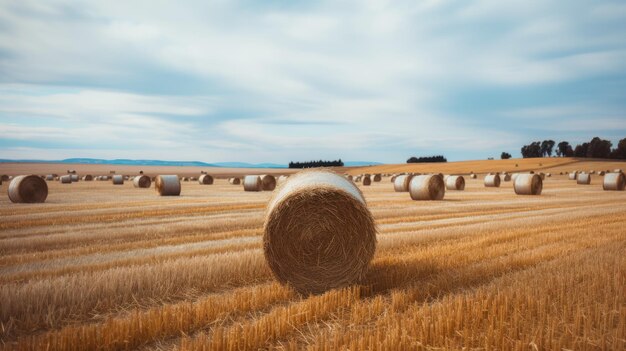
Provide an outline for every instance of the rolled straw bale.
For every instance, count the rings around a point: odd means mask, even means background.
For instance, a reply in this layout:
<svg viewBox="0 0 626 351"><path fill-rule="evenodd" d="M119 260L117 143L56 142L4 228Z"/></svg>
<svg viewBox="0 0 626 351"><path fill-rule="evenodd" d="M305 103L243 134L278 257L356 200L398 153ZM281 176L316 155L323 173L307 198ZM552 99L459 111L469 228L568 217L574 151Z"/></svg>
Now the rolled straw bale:
<svg viewBox="0 0 626 351"><path fill-rule="evenodd" d="M623 170L621 169L615 169L614 168L613 173L623 173Z"/></svg>
<svg viewBox="0 0 626 351"><path fill-rule="evenodd" d="M123 179L126 180L124 181L129 180L129 176L125 175L124 174Z"/></svg>
<svg viewBox="0 0 626 351"><path fill-rule="evenodd" d="M487 187L500 187L501 181L501 180L498 174L491 174L484 177L484 186Z"/></svg>
<svg viewBox="0 0 626 351"><path fill-rule="evenodd" d="M414 176L411 180L409 186L409 193L412 200L442 200L444 197L446 188L443 181L443 177L437 174L433 175L426 175Z"/></svg>
<svg viewBox="0 0 626 351"><path fill-rule="evenodd" d="M187 177L182 177L182 181L189 181L189 178Z"/></svg>
<svg viewBox="0 0 626 351"><path fill-rule="evenodd" d="M359 175L354 178L354 182L360 182L362 178L362 177L363 176Z"/></svg>
<svg viewBox="0 0 626 351"><path fill-rule="evenodd" d="M517 195L540 195L542 191L543 181L540 175L536 174L520 174L516 179L514 183L514 190Z"/></svg>
<svg viewBox="0 0 626 351"><path fill-rule="evenodd" d="M181 192L181 185L179 177L176 175L158 175L155 180L155 188L157 192L158 192L160 196L179 196Z"/></svg>
<svg viewBox="0 0 626 351"><path fill-rule="evenodd" d="M619 172L613 172L611 173L606 173L603 180L603 189L605 190L624 191L626 186L626 174Z"/></svg>
<svg viewBox="0 0 626 351"><path fill-rule="evenodd" d="M83 176L82 180L85 181L93 181L93 176L91 175L86 175L84 176Z"/></svg>
<svg viewBox="0 0 626 351"><path fill-rule="evenodd" d="M606 174L605 171L601 171L598 173L600 176L604 176Z"/></svg>
<svg viewBox="0 0 626 351"><path fill-rule="evenodd" d="M144 175L140 175L135 177L134 176L133 183L134 187L137 188L148 188L150 187L152 182L151 181L150 177Z"/></svg>
<svg viewBox="0 0 626 351"><path fill-rule="evenodd" d="M143 170L140 170L139 173L141 175L143 175L144 174Z"/></svg>
<svg viewBox="0 0 626 351"><path fill-rule="evenodd" d="M545 175L546 177L545 173L541 172L538 174L540 176L542 180L545 180Z"/></svg>
<svg viewBox="0 0 626 351"><path fill-rule="evenodd" d="M189 181L198 181L198 178L191 176L193 177L189 177Z"/></svg>
<svg viewBox="0 0 626 351"><path fill-rule="evenodd" d="M262 184L262 190L267 191L273 191L276 187L276 179L274 176L265 174L259 176L261 180Z"/></svg>
<svg viewBox="0 0 626 351"><path fill-rule="evenodd" d="M2 175L0 179L2 181L7 181L9 180L9 176L5 174L6 175Z"/></svg>
<svg viewBox="0 0 626 351"><path fill-rule="evenodd" d="M199 184L204 185L209 185L213 184L214 180L214 179L211 175L205 174L204 174L200 176L198 180Z"/></svg>
<svg viewBox="0 0 626 351"><path fill-rule="evenodd" d="M124 177L121 175L114 175L112 178L112 184L115 185L123 185L124 183Z"/></svg>
<svg viewBox="0 0 626 351"><path fill-rule="evenodd" d="M60 183L64 184L68 184L72 183L72 180L71 175L64 175L59 178Z"/></svg>
<svg viewBox="0 0 626 351"><path fill-rule="evenodd" d="M395 182L395 179L399 176L397 175L392 175L390 179L390 182L393 183Z"/></svg>
<svg viewBox="0 0 626 351"><path fill-rule="evenodd" d="M545 177L550 177L553 175L551 173L547 173L546 172Z"/></svg>
<svg viewBox="0 0 626 351"><path fill-rule="evenodd" d="M46 176L45 180L49 181L53 181L54 180L54 176L52 175L46 175Z"/></svg>
<svg viewBox="0 0 626 351"><path fill-rule="evenodd" d="M591 170L590 169L589 174L595 174L596 173L595 170Z"/></svg>
<svg viewBox="0 0 626 351"><path fill-rule="evenodd" d="M372 181L375 182L379 182L383 179L382 178L381 174L374 174L372 178Z"/></svg>
<svg viewBox="0 0 626 351"><path fill-rule="evenodd" d="M579 173L577 177L577 184L582 185L589 185L591 182L591 175L587 173Z"/></svg>
<svg viewBox="0 0 626 351"><path fill-rule="evenodd" d="M71 174L70 177L71 177L71 181L74 182L78 182L79 180L79 176L76 174Z"/></svg>
<svg viewBox="0 0 626 351"><path fill-rule="evenodd" d="M306 171L291 177L278 189L268 205L264 228L263 244L265 258L272 272L279 282L288 284L301 294L321 293L331 289L343 287L359 281L363 278L374 255L376 244L376 227L362 194L353 183L334 173L323 171Z"/></svg>
<svg viewBox="0 0 626 351"><path fill-rule="evenodd" d="M108 181L110 177L107 175L105 175L101 177L102 179L100 180L104 181Z"/></svg>
<svg viewBox="0 0 626 351"><path fill-rule="evenodd" d="M445 181L447 191L448 190L464 190L465 188L465 180L463 176L452 175L447 177Z"/></svg>
<svg viewBox="0 0 626 351"><path fill-rule="evenodd" d="M347 174L343 176L348 180L351 181L355 180L353 179L355 178L351 175Z"/></svg>
<svg viewBox="0 0 626 351"><path fill-rule="evenodd" d="M241 182L239 178L229 178L228 182L233 185L239 185Z"/></svg>
<svg viewBox="0 0 626 351"><path fill-rule="evenodd" d="M501 181L505 181L506 182L511 181L512 177L511 175L507 173L503 173L501 179Z"/></svg>
<svg viewBox="0 0 626 351"><path fill-rule="evenodd" d="M470 177L472 179L477 179L477 175L475 174L471 174Z"/></svg>
<svg viewBox="0 0 626 351"><path fill-rule="evenodd" d="M367 186L371 185L372 180L370 175L364 175L362 179L362 182L363 186Z"/></svg>
<svg viewBox="0 0 626 351"><path fill-rule="evenodd" d="M576 171L574 171L568 174L569 181L570 180L576 180L578 175L578 172Z"/></svg>
<svg viewBox="0 0 626 351"><path fill-rule="evenodd" d="M394 190L397 192L408 192L409 190L409 186L411 179L414 176L408 175L399 175L394 181Z"/></svg>
<svg viewBox="0 0 626 351"><path fill-rule="evenodd" d="M531 171L528 173L532 174L535 174L535 171Z"/></svg>
<svg viewBox="0 0 626 351"><path fill-rule="evenodd" d="M46 181L35 175L20 175L11 180L8 189L8 195L10 200L14 203L44 203L48 194L48 187Z"/></svg>
<svg viewBox="0 0 626 351"><path fill-rule="evenodd" d="M262 191L263 189L262 182L260 176L256 175L246 175L244 178L243 183L244 191Z"/></svg>

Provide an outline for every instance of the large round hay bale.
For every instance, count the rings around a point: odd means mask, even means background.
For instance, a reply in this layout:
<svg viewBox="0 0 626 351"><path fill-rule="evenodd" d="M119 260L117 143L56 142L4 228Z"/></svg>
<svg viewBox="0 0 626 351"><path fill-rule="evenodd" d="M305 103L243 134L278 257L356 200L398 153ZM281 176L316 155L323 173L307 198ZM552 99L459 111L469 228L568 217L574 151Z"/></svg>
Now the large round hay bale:
<svg viewBox="0 0 626 351"><path fill-rule="evenodd" d="M152 182L151 181L150 177L149 177L145 175L141 175L134 177L133 182L134 187L137 188L148 188L150 187Z"/></svg>
<svg viewBox="0 0 626 351"><path fill-rule="evenodd" d="M395 182L395 180L398 176L399 175L395 175L395 174L390 177L390 182L393 183Z"/></svg>
<svg viewBox="0 0 626 351"><path fill-rule="evenodd" d="M577 184L582 185L589 185L591 182L591 175L587 173L579 173L577 176Z"/></svg>
<svg viewBox="0 0 626 351"><path fill-rule="evenodd" d="M93 181L93 176L91 175L86 175L82 177L82 180L85 181Z"/></svg>
<svg viewBox="0 0 626 351"><path fill-rule="evenodd" d="M465 180L463 176L452 175L447 177L445 181L447 191L448 190L458 190L460 191L465 189Z"/></svg>
<svg viewBox="0 0 626 351"><path fill-rule="evenodd" d="M433 175L421 175L412 177L409 186L409 192L412 200L442 200L445 194L445 188L443 177L437 174Z"/></svg>
<svg viewBox="0 0 626 351"><path fill-rule="evenodd" d="M534 174L519 174L514 183L514 190L516 194L521 195L540 195L542 191L543 181L540 175Z"/></svg>
<svg viewBox="0 0 626 351"><path fill-rule="evenodd" d="M362 179L362 182L363 186L370 186L372 181L370 175L364 175Z"/></svg>
<svg viewBox="0 0 626 351"><path fill-rule="evenodd" d="M157 192L158 192L160 196L179 196L181 192L181 185L179 177L176 175L158 175L155 180L155 188Z"/></svg>
<svg viewBox="0 0 626 351"><path fill-rule="evenodd" d="M262 184L262 190L267 191L273 191L276 187L276 179L273 175L269 175L265 174L259 176L261 180Z"/></svg>
<svg viewBox="0 0 626 351"><path fill-rule="evenodd" d="M501 180L498 174L490 174L484 177L484 186L487 187L500 187L501 181Z"/></svg>
<svg viewBox="0 0 626 351"><path fill-rule="evenodd" d="M61 184L68 184L72 183L72 179L71 175L64 175L60 177L59 176L59 180Z"/></svg>
<svg viewBox="0 0 626 351"><path fill-rule="evenodd" d="M577 180L578 172L576 171L574 171L568 174L569 181L570 180Z"/></svg>
<svg viewBox="0 0 626 351"><path fill-rule="evenodd" d="M411 179L414 176L410 175L400 175L395 178L394 183L394 191L399 192L408 192L409 190L409 186Z"/></svg>
<svg viewBox="0 0 626 351"><path fill-rule="evenodd" d="M260 176L256 175L246 175L244 178L243 183L244 191L262 191L263 187L262 182Z"/></svg>
<svg viewBox="0 0 626 351"><path fill-rule="evenodd" d="M79 176L76 174L71 174L70 177L71 177L71 181L74 182L78 182L79 180Z"/></svg>
<svg viewBox="0 0 626 351"><path fill-rule="evenodd" d="M214 178L210 175L206 174L202 174L199 178L198 180L199 184L204 185L209 185L213 184L214 180Z"/></svg>
<svg viewBox="0 0 626 351"><path fill-rule="evenodd" d="M603 180L603 189L605 190L624 191L626 184L626 177L623 172L612 173L606 173Z"/></svg>
<svg viewBox="0 0 626 351"><path fill-rule="evenodd" d="M375 182L379 182L383 179L382 178L381 174L374 174L372 178L372 181Z"/></svg>
<svg viewBox="0 0 626 351"><path fill-rule="evenodd" d="M374 220L367 207L363 195L353 183L334 173L322 171L300 172L292 177L279 188L269 203L264 228L264 255L270 268L278 281L288 284L302 294L321 293L328 290L343 287L356 282L363 278L374 255L376 244L376 229Z"/></svg>
<svg viewBox="0 0 626 351"><path fill-rule="evenodd" d="M14 203L44 203L48 194L48 187L45 181L38 176L34 175L20 175L12 179L8 188L8 195L10 200Z"/></svg>
<svg viewBox="0 0 626 351"><path fill-rule="evenodd" d="M123 185L124 183L124 177L121 175L114 175L112 178L112 184L115 185Z"/></svg>
<svg viewBox="0 0 626 351"><path fill-rule="evenodd" d="M230 183L228 184L235 185L240 185L241 181L239 178L233 177L235 178L229 178L228 182Z"/></svg>

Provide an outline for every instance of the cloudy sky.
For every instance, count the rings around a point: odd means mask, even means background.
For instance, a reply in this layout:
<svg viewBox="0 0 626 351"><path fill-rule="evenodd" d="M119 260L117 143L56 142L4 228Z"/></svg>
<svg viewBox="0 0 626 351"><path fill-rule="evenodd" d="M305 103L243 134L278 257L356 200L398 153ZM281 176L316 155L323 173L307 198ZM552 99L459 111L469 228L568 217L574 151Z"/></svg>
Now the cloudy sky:
<svg viewBox="0 0 626 351"><path fill-rule="evenodd" d="M184 1L118 1L0 0L0 158L51 159L78 157L286 163L290 160L331 159L403 162L410 156L444 154L449 160L482 159L508 151L517 157L522 144L548 138L578 143L599 135L615 143L626 136L626 5L625 1L575 0L518 0L326 1Z"/></svg>

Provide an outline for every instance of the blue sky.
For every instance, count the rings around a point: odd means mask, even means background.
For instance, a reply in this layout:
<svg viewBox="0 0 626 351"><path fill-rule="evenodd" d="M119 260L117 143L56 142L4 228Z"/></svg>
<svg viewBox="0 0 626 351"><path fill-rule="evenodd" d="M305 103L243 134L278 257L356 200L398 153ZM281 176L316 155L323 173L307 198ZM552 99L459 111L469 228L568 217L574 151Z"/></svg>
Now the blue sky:
<svg viewBox="0 0 626 351"><path fill-rule="evenodd" d="M516 1L336 1L302 2L264 1L62 1L0 0L0 158L51 159L78 157L286 163L291 160L326 159L360 160L399 163L411 156L442 154L452 160L495 158L504 150L518 157L521 145L539 139L567 140L574 144L599 136L614 142L626 136L626 1Z"/></svg>

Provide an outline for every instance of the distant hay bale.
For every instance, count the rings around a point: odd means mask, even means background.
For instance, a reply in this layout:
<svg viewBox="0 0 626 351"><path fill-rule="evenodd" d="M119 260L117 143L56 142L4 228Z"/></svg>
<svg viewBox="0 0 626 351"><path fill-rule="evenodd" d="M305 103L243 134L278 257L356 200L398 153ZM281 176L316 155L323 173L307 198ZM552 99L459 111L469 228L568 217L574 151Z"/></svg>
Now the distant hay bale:
<svg viewBox="0 0 626 351"><path fill-rule="evenodd" d="M600 171L598 174L598 175L603 176L606 174L605 171Z"/></svg>
<svg viewBox="0 0 626 351"><path fill-rule="evenodd" d="M624 191L626 186L626 175L621 172L614 172L610 173L606 173L606 174L603 180L603 189L613 191Z"/></svg>
<svg viewBox="0 0 626 351"><path fill-rule="evenodd" d="M66 175L59 177L59 180L61 184L68 184L72 183L72 179L71 175Z"/></svg>
<svg viewBox="0 0 626 351"><path fill-rule="evenodd" d="M372 180L370 175L364 175L362 179L362 182L363 186L367 186L371 185Z"/></svg>
<svg viewBox="0 0 626 351"><path fill-rule="evenodd" d="M193 177L189 177L189 181L198 181L198 178L191 176Z"/></svg>
<svg viewBox="0 0 626 351"><path fill-rule="evenodd" d="M545 180L546 174L542 172L539 172L538 175L542 178L540 179Z"/></svg>
<svg viewBox="0 0 626 351"><path fill-rule="evenodd" d="M587 173L579 173L577 177L577 184L582 185L589 185L591 182L591 175Z"/></svg>
<svg viewBox="0 0 626 351"><path fill-rule="evenodd" d="M302 294L321 293L333 289L344 287L360 281L365 275L376 248L376 229L374 220L359 189L350 181L334 173L323 171L305 171L293 176L278 189L268 205L264 227L263 246L265 258L271 270L278 281L289 285Z"/></svg>
<svg viewBox="0 0 626 351"><path fill-rule="evenodd" d="M112 184L115 185L123 185L124 183L124 177L121 175L114 175L112 178Z"/></svg>
<svg viewBox="0 0 626 351"><path fill-rule="evenodd" d="M54 175L46 175L45 180L49 181L53 181L54 179Z"/></svg>
<svg viewBox="0 0 626 351"><path fill-rule="evenodd" d="M256 175L246 175L244 178L243 183L244 191L253 191L257 192L263 190L262 183L260 176Z"/></svg>
<svg viewBox="0 0 626 351"><path fill-rule="evenodd" d="M501 181L505 181L506 182L511 181L512 177L511 175L507 173L503 173L501 179Z"/></svg>
<svg viewBox="0 0 626 351"><path fill-rule="evenodd" d="M577 180L578 172L576 171L574 171L568 174L569 181L570 180Z"/></svg>
<svg viewBox="0 0 626 351"><path fill-rule="evenodd" d="M589 174L595 174L596 173L595 170L591 170L590 169Z"/></svg>
<svg viewBox="0 0 626 351"><path fill-rule="evenodd" d="M457 190L461 191L465 189L465 180L463 176L453 175L447 177L445 181L447 191L448 190Z"/></svg>
<svg viewBox="0 0 626 351"><path fill-rule="evenodd" d="M551 173L547 173L546 172L545 177L552 177L552 174Z"/></svg>
<svg viewBox="0 0 626 351"><path fill-rule="evenodd" d="M412 177L409 186L409 193L412 200L442 200L444 197L446 188L444 184L443 177L437 174L433 175L421 175Z"/></svg>
<svg viewBox="0 0 626 351"><path fill-rule="evenodd" d="M181 185L179 177L176 175L158 175L155 180L155 188L157 192L158 192L160 196L179 196L181 192Z"/></svg>
<svg viewBox="0 0 626 351"><path fill-rule="evenodd" d="M0 180L3 181L7 181L9 180L9 176L5 174L6 175L2 175Z"/></svg>
<svg viewBox="0 0 626 351"><path fill-rule="evenodd" d="M267 191L273 191L276 187L276 179L273 175L269 175L265 174L259 176L261 180L262 184L262 190Z"/></svg>
<svg viewBox="0 0 626 351"><path fill-rule="evenodd" d="M621 169L615 169L614 168L613 173L623 173L623 170Z"/></svg>
<svg viewBox="0 0 626 351"><path fill-rule="evenodd" d="M351 175L347 174L343 176L348 180L351 181L355 180L353 179L355 178Z"/></svg>
<svg viewBox="0 0 626 351"><path fill-rule="evenodd" d="M229 184L234 185L240 185L241 182L239 178L229 178L228 180Z"/></svg>
<svg viewBox="0 0 626 351"><path fill-rule="evenodd" d="M394 191L399 192L408 192L409 190L409 186L411 179L414 176L410 175L400 175L394 179Z"/></svg>
<svg viewBox="0 0 626 351"><path fill-rule="evenodd" d="M125 175L124 174L123 179L126 180L124 181L129 180L129 176Z"/></svg>
<svg viewBox="0 0 626 351"><path fill-rule="evenodd" d="M70 177L71 177L71 181L74 182L78 182L79 180L79 176L76 174L71 174Z"/></svg>
<svg viewBox="0 0 626 351"><path fill-rule="evenodd" d="M204 174L200 176L198 180L199 184L204 185L210 185L214 183L214 179L211 175L205 174Z"/></svg>
<svg viewBox="0 0 626 351"><path fill-rule="evenodd" d="M182 181L189 181L189 178L187 177L182 177Z"/></svg>
<svg viewBox="0 0 626 351"><path fill-rule="evenodd" d="M500 187L501 181L501 180L498 174L490 174L484 177L484 186L487 187Z"/></svg>
<svg viewBox="0 0 626 351"><path fill-rule="evenodd" d="M143 169L142 171L141 169L139 172L140 175L143 175L144 173Z"/></svg>
<svg viewBox="0 0 626 351"><path fill-rule="evenodd" d="M83 176L82 180L85 181L93 181L93 178L95 178L91 175L87 175Z"/></svg>
<svg viewBox="0 0 626 351"><path fill-rule="evenodd" d="M137 188L150 188L152 182L151 181L150 177L149 177L145 175L140 175L135 177L134 176L133 183L134 187Z"/></svg>
<svg viewBox="0 0 626 351"><path fill-rule="evenodd" d="M477 175L475 174L471 174L470 177L472 179L477 179Z"/></svg>
<svg viewBox="0 0 626 351"><path fill-rule="evenodd" d="M46 182L37 175L20 175L11 180L8 189L8 195L10 200L14 203L44 203L48 194L48 187Z"/></svg>
<svg viewBox="0 0 626 351"><path fill-rule="evenodd" d="M379 182L383 179L382 178L381 174L374 174L372 178L372 181L375 182Z"/></svg>
<svg viewBox="0 0 626 351"><path fill-rule="evenodd" d="M360 182L362 178L362 177L363 176L359 175L355 177L354 180L355 184L357 182Z"/></svg>
<svg viewBox="0 0 626 351"><path fill-rule="evenodd" d="M520 174L516 179L514 183L514 190L517 195L540 195L542 191L543 185L543 181L540 175L534 174Z"/></svg>

